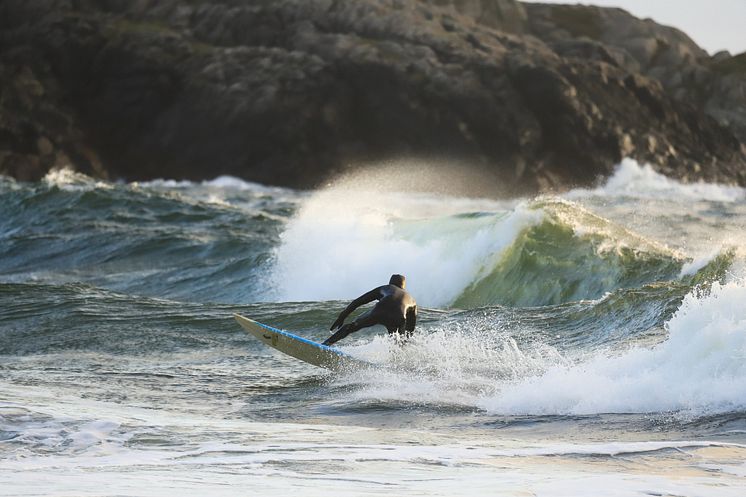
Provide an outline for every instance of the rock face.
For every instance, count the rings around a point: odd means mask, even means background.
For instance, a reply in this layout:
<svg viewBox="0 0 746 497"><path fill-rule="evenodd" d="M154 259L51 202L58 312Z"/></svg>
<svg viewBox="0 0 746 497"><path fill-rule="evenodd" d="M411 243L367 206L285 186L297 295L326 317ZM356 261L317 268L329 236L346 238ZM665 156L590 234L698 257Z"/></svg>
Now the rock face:
<svg viewBox="0 0 746 497"><path fill-rule="evenodd" d="M515 0L421 0L426 3L440 8L472 19L482 25L492 28L512 33L525 33L527 25L527 15L522 3Z"/></svg>
<svg viewBox="0 0 746 497"><path fill-rule="evenodd" d="M309 187L361 161L406 157L456 159L477 165L512 193L593 183L625 155L653 163L661 171L677 178L746 183L746 151L732 131L706 114L706 106L681 101L651 72L656 66L644 43L636 51L611 41L625 38L604 25L558 18L548 6L524 5L511 0L262 0L252 1L120 0L6 0L0 4L0 77L3 83L0 99L0 172L31 180L50 168L67 162L92 175L131 179L162 177L198 179L230 174L265 183ZM682 34L671 30L682 60L707 56ZM732 57L716 64L732 64Z"/></svg>
<svg viewBox="0 0 746 497"><path fill-rule="evenodd" d="M734 57L724 51L711 57L680 30L660 25L649 19L640 20L623 10L576 5L526 4L528 24L526 31L540 38L562 57L592 57L602 60L606 56L593 51L593 47L604 47L615 63L631 72L639 72L660 82L666 91L678 100L686 102L707 113L732 130L742 142L746 142L746 53Z"/></svg>

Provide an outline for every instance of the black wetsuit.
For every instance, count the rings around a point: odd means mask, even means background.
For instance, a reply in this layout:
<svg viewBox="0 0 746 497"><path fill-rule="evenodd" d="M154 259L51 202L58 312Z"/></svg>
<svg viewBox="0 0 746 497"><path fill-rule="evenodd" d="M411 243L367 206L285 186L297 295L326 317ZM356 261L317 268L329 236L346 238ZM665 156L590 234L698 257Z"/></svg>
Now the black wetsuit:
<svg viewBox="0 0 746 497"><path fill-rule="evenodd" d="M414 298L402 288L404 284L404 277L399 280L392 277L390 284L379 287L368 292L354 300L342 311L330 329L340 328L322 344L330 345L358 330L378 324L385 326L390 334L398 333L402 339L408 338L415 329L417 313L417 307ZM361 315L351 323L342 325L347 316L358 307L378 299L377 304L369 311Z"/></svg>

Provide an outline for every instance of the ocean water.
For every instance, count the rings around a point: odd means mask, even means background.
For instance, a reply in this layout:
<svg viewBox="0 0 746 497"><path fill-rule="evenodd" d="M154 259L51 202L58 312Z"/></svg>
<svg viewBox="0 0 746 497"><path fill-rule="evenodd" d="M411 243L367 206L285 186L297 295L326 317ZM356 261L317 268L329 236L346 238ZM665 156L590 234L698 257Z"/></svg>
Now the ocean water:
<svg viewBox="0 0 746 497"><path fill-rule="evenodd" d="M199 183L164 180L144 183L105 183L68 171L53 172L36 184L0 178L0 495L29 496L299 495L744 496L746 484L746 190L719 184L681 184L625 159L612 178L597 188L531 198L497 200L450 194L446 184L438 190L438 172L417 171L416 182L429 173L429 191L399 192L373 171L348 176L314 192L262 186L227 177ZM334 374L294 360L257 343L230 318L234 311L319 341L348 300L387 281L391 273L404 273L421 310L416 337L402 348L391 341L382 328L359 331L338 346L376 366ZM405 190L411 176L393 179Z"/></svg>

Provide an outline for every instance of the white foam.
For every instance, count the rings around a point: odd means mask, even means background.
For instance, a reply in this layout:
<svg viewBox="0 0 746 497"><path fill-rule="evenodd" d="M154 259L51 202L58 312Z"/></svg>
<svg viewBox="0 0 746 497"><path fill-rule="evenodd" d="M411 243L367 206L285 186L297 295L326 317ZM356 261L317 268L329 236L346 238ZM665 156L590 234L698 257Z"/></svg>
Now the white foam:
<svg viewBox="0 0 746 497"><path fill-rule="evenodd" d="M75 171L69 167L65 167L51 170L43 177L42 182L48 185L57 187L61 189L70 191L85 190L90 190L96 188L108 189L113 187L110 183L103 181L94 179L82 173Z"/></svg>
<svg viewBox="0 0 746 497"><path fill-rule="evenodd" d="M437 197L421 194L401 194L330 189L316 193L304 202L298 214L291 220L281 238L281 246L277 249L274 278L279 288L273 298L288 301L344 299L353 298L370 289L387 282L390 275L396 273L406 274L408 287L423 306L441 306L449 304L471 283L488 274L504 249L510 246L521 231L543 220L543 212L520 205L510 212L504 210L471 217L452 217L458 213L479 211L485 208L497 209L499 204L482 201Z"/></svg>
<svg viewBox="0 0 746 497"><path fill-rule="evenodd" d="M258 192L272 193L277 192L286 192L288 189L280 187L267 186L262 184L243 180L232 176L223 175L211 180L203 181L201 185L216 188Z"/></svg>
<svg viewBox="0 0 746 497"><path fill-rule="evenodd" d="M164 188L185 189L195 186L194 182L187 180L158 179L147 181L135 181L130 183L131 186L136 187Z"/></svg>
<svg viewBox="0 0 746 497"><path fill-rule="evenodd" d="M666 325L670 337L653 348L638 347L616 356L600 354L571 367L561 366L550 367L543 374L506 385L496 393L483 398L478 404L489 412L511 414L574 414L678 411L693 415L698 415L746 409L746 286L740 281L714 285L708 295L698 295L696 291L686 296L678 311Z"/></svg>
<svg viewBox="0 0 746 497"><path fill-rule="evenodd" d="M497 385L539 374L546 369L546 363L568 363L553 347L541 344L523 348L505 331L499 331L499 324L490 317L486 319L472 319L444 322L437 331L415 334L405 347L400 347L388 336L378 335L371 340L360 337L342 345L342 349L354 356L378 364L386 364L383 368L361 370L351 376L343 375L332 378L336 385L344 387L344 401L397 401L422 404L455 406L472 408L477 405L484 392L494 392Z"/></svg>
<svg viewBox="0 0 746 497"><path fill-rule="evenodd" d="M684 183L667 177L654 171L652 167L647 164L641 165L633 159L625 158L617 167L614 173L603 186L592 190L579 189L566 193L567 198L581 198L589 195L615 197L627 197L648 199L659 198L688 201L697 200L724 202L736 202L746 199L746 189L740 187L700 182L694 183Z"/></svg>
<svg viewBox="0 0 746 497"><path fill-rule="evenodd" d="M222 175L210 180L195 182L187 180L159 179L130 183L135 186L155 188L162 188L185 189L199 187L207 187L215 189L229 190L248 191L260 193L281 193L293 191L286 188L265 185L258 183L248 181L235 177L227 175Z"/></svg>

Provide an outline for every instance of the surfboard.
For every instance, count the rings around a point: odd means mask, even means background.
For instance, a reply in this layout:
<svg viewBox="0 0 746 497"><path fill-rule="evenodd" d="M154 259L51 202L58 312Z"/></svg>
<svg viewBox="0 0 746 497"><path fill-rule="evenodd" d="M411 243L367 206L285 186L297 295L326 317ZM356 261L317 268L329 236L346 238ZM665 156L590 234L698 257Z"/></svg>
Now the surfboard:
<svg viewBox="0 0 746 497"><path fill-rule="evenodd" d="M232 314L244 330L258 339L262 343L292 357L313 365L333 370L338 370L351 367L370 366L367 362L356 359L350 355L334 347L327 346L301 337L284 330L281 330L253 320L238 314Z"/></svg>

